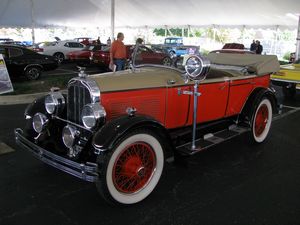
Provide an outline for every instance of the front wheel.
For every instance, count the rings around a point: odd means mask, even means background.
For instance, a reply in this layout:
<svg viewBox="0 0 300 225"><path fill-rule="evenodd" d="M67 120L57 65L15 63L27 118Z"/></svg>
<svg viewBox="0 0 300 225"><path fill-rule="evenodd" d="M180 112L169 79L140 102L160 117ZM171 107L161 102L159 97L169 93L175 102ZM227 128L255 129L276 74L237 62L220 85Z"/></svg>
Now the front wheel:
<svg viewBox="0 0 300 225"><path fill-rule="evenodd" d="M253 114L251 124L251 133L250 137L252 142L257 143L262 143L266 138L270 130L271 125L272 121L272 106L270 100L267 98L263 98L258 105Z"/></svg>
<svg viewBox="0 0 300 225"><path fill-rule="evenodd" d="M115 148L110 152L105 155L100 155L98 160L99 170L99 178L96 184L99 192L109 203L120 204L133 204L141 201L151 194L158 183L162 173L164 165L164 157L163 148L159 139L156 135L149 131L141 131L132 133L121 139Z"/></svg>

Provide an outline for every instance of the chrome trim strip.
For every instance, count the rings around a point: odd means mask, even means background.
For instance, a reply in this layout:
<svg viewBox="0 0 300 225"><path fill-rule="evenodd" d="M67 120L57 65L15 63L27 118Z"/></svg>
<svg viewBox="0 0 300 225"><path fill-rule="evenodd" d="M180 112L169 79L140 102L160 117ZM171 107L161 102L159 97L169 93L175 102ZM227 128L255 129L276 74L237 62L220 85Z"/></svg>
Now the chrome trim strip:
<svg viewBox="0 0 300 225"><path fill-rule="evenodd" d="M55 119L56 119L61 121L75 126L90 132L93 133L91 130L85 127L75 123L68 120L63 119L57 116L53 115L52 118Z"/></svg>
<svg viewBox="0 0 300 225"><path fill-rule="evenodd" d="M33 153L34 156L42 161L47 164L76 177L89 182L96 182L98 179L98 172L97 174L98 169L97 164L89 162L85 164L81 163L78 163L57 155L46 150L38 146L27 139L22 135L23 133L22 129L18 128L14 130L16 143L25 149Z"/></svg>
<svg viewBox="0 0 300 225"><path fill-rule="evenodd" d="M300 84L300 79L299 81L295 80L280 79L278 78L271 78L271 80L276 81L285 82L289 83L293 83Z"/></svg>

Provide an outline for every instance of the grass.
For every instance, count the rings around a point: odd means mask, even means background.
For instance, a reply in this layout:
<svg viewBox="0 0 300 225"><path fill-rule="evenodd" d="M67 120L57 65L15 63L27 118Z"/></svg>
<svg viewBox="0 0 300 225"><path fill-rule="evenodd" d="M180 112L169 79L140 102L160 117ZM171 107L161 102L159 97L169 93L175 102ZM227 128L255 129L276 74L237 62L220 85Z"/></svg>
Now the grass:
<svg viewBox="0 0 300 225"><path fill-rule="evenodd" d="M55 75L51 76L43 77L35 81L29 81L25 79L27 78L21 78L17 80L13 80L12 82L14 90L15 91L4 95L10 95L29 94L43 92L48 92L51 88L52 87L58 87L61 89L66 89L68 81L77 75Z"/></svg>

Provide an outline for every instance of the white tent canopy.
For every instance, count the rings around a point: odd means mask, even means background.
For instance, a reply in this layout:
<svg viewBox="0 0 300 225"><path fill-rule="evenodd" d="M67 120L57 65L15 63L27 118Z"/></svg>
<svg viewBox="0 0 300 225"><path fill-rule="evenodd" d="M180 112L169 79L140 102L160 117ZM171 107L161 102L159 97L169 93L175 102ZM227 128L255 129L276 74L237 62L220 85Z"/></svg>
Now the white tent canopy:
<svg viewBox="0 0 300 225"><path fill-rule="evenodd" d="M135 0L115 0L115 27L146 27L183 26L206 27L210 26L233 27L244 26L248 28L280 27L293 29L297 28L300 9L300 0L258 0L247 1L227 0L212 0L208 1L192 0L153 0L149 1ZM7 0L0 0L0 27L32 27L32 13L35 27L59 26L92 27L109 27L111 24L111 0Z"/></svg>

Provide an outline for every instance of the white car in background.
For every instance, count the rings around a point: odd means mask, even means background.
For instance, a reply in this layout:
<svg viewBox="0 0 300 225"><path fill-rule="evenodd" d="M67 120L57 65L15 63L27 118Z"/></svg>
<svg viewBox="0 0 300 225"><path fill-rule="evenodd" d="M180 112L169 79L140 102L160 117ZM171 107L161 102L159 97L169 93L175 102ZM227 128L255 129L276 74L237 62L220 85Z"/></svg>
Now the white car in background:
<svg viewBox="0 0 300 225"><path fill-rule="evenodd" d="M40 51L39 53L53 56L57 58L59 63L61 63L63 60L68 59L67 56L67 54L73 51L80 50L82 50L85 46L84 44L77 42L73 40L69 40L71 41L58 41L52 42L45 46L43 46L43 51Z"/></svg>

